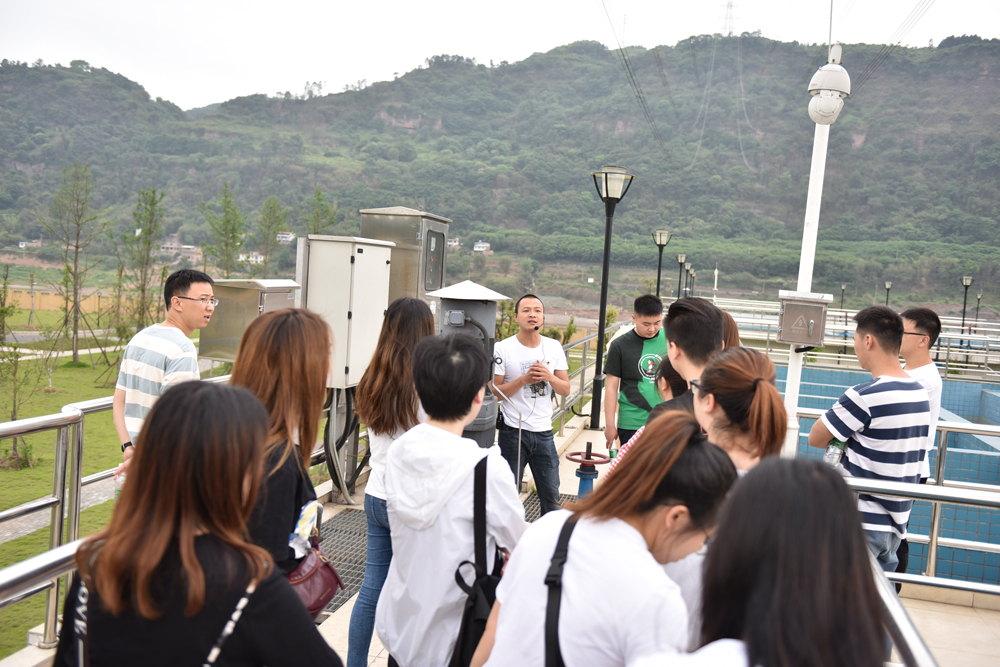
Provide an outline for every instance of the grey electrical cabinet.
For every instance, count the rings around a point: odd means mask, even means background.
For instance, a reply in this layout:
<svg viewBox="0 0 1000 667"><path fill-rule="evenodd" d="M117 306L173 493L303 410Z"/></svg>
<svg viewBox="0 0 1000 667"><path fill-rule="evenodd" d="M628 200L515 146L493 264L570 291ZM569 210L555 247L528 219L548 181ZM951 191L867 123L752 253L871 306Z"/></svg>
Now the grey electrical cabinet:
<svg viewBox="0 0 1000 667"><path fill-rule="evenodd" d="M327 387L340 389L356 386L367 367L375 350L388 304L391 262L392 242L363 238L316 235L298 239L296 275L302 285L300 304L320 315L331 327L334 339L333 361Z"/></svg>
<svg viewBox="0 0 1000 667"><path fill-rule="evenodd" d="M199 333L199 358L225 362L234 362L243 334L253 319L264 313L294 306L299 283L286 279L226 279L214 281L213 290L219 302L208 325Z"/></svg>
<svg viewBox="0 0 1000 667"><path fill-rule="evenodd" d="M405 296L424 300L436 315L439 310L440 300L427 294L444 287L447 242L450 219L410 208L397 206L393 207L361 210L360 233L361 237L394 242L390 275L389 302Z"/></svg>
<svg viewBox="0 0 1000 667"><path fill-rule="evenodd" d="M834 298L831 294L825 294L780 290L779 295L780 303L778 332L775 340L779 342L810 347L821 347L824 342L827 308Z"/></svg>

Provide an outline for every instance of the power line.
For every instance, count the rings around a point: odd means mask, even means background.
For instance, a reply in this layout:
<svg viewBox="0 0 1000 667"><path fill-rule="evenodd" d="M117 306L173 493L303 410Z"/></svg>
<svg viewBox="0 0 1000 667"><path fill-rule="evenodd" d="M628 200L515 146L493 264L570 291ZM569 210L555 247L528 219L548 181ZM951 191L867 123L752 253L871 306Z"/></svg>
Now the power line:
<svg viewBox="0 0 1000 667"><path fill-rule="evenodd" d="M889 39L887 44L883 46L861 74L858 81L853 87L852 95L856 95L862 87L875 73L880 66L926 13L934 3L935 0L918 0L917 5L911 11Z"/></svg>
<svg viewBox="0 0 1000 667"><path fill-rule="evenodd" d="M600 0L618 46L617 53L619 60L642 111L646 121L655 139L659 145L665 156L669 158L669 153L662 138L654 122L653 117L639 83L632 63L614 27L614 23L604 0Z"/></svg>

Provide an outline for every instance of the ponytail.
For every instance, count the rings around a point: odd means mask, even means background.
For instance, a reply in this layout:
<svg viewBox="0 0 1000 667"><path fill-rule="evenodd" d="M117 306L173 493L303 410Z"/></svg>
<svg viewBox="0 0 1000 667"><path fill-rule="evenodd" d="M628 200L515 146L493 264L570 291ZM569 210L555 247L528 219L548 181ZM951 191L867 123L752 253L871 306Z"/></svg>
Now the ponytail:
<svg viewBox="0 0 1000 667"><path fill-rule="evenodd" d="M736 478L736 470L730 458L722 449L711 443L703 436L696 420L686 412L670 411L659 416L649 423L621 463L590 496L572 505L569 509L598 520L643 515L663 505L680 504L688 508L693 528L706 529L714 526L717 513Z"/></svg>
<svg viewBox="0 0 1000 667"><path fill-rule="evenodd" d="M708 363L700 378L699 390L707 394L712 394L729 422L728 429L749 437L752 443L750 454L758 458L778 454L782 447L787 429L787 419L784 404L775 385L776 372L773 362L765 355L752 349L739 347L725 350Z"/></svg>

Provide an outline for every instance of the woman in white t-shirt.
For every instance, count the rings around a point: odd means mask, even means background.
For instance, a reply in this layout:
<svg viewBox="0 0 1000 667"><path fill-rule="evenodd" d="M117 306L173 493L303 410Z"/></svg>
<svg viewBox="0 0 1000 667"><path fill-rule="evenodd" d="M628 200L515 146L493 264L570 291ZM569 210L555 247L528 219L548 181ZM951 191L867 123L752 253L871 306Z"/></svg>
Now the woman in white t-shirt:
<svg viewBox="0 0 1000 667"><path fill-rule="evenodd" d="M762 458L780 454L787 428L786 413L782 399L775 385L776 368L767 356L749 348L736 347L726 349L710 361L699 378L691 381L695 415L711 441L727 452L741 475L753 468ZM683 559L665 566L666 574L680 586L689 614L689 649L698 646L700 624L701 580L705 551L701 550Z"/></svg>
<svg viewBox="0 0 1000 667"><path fill-rule="evenodd" d="M884 657L883 616L855 501L840 475L823 462L773 457L761 463L738 483L723 511L716 534L709 549L704 575L702 648L690 655L678 656L667 652L630 663L630 667L688 667L724 665L728 667L880 667Z"/></svg>
<svg viewBox="0 0 1000 667"><path fill-rule="evenodd" d="M412 352L419 341L435 332L433 315L425 302L409 297L403 297L394 301L387 310L377 345L370 364L359 382L356 393L356 411L367 428L370 455L369 459L370 473L365 490L365 510L368 524L366 565L364 579L351 615L347 663L348 667L363 667L368 664L368 654L373 632L376 606L390 566L392 550L384 484L386 454L390 445L410 428L426 420L414 387L412 368Z"/></svg>
<svg viewBox="0 0 1000 667"><path fill-rule="evenodd" d="M545 626L548 592L545 582L559 534L570 517L578 522L571 536L562 577L558 629L560 649L566 666L620 667L644 655L685 649L687 614L677 586L664 574L661 564L684 557L700 547L713 528L718 511L737 475L727 455L701 435L698 423L687 413L671 412L652 421L623 463L587 498L573 506L573 511L557 511L543 516L526 531L512 555L497 591L497 598L472 665L501 666L545 665Z"/></svg>

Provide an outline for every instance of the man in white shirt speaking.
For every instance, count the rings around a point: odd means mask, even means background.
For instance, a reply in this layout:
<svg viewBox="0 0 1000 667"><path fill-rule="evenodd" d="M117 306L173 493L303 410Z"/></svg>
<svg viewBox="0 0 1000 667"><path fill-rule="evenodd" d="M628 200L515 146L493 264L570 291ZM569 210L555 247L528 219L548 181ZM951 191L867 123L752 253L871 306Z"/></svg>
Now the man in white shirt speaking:
<svg viewBox="0 0 1000 667"><path fill-rule="evenodd" d="M498 441L502 455L509 462L520 490L525 464L530 465L543 514L559 508L559 463L552 432L552 393L568 397L570 390L567 359L559 341L541 336L539 332L544 323L544 306L537 296L527 293L515 303L515 317L519 330L517 334L496 343L494 353L497 359L493 385L512 402L512 406L501 398L500 412L503 420L499 425ZM521 429L519 456L518 447L518 425Z"/></svg>

